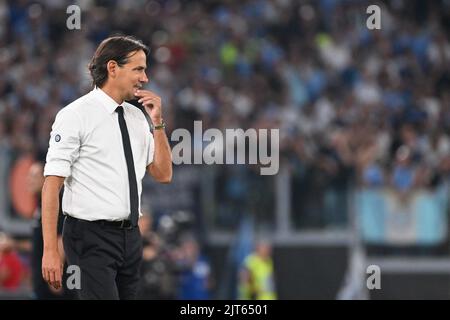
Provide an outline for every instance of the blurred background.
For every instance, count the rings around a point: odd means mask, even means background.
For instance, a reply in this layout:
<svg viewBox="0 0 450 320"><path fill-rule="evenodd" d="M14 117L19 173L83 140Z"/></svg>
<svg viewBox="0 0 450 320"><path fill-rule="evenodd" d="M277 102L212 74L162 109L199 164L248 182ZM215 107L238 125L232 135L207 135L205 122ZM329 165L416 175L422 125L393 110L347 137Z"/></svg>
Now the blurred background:
<svg viewBox="0 0 450 320"><path fill-rule="evenodd" d="M280 129L280 171L274 176L261 176L257 165L174 165L173 183L159 186L149 178L144 179L143 204L145 216L139 221L144 238L141 299L450 299L449 189L450 159L450 0L399 0L386 1L328 0L307 1L285 0L196 1L179 0L19 1L0 0L0 298L39 299L33 274L34 266L39 264L39 193L51 126L58 110L92 89L87 67L97 45L109 35L126 34L138 37L151 48L148 64L149 88L162 96L167 134L180 127L193 132L193 121L201 120L206 128ZM81 30L66 28L67 6L74 4L81 8ZM381 30L368 30L366 7L374 4L381 8ZM366 283L369 265L380 266L381 289L368 290Z"/></svg>

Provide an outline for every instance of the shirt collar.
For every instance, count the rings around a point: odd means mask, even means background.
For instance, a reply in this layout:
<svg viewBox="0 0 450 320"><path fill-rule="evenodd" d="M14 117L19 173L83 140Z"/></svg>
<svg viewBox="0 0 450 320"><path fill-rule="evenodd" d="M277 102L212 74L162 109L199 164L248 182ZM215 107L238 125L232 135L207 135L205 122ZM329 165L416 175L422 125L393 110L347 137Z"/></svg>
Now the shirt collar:
<svg viewBox="0 0 450 320"><path fill-rule="evenodd" d="M114 113L116 109L119 105L123 105L124 102L121 103L123 104L119 104L112 98L101 89L102 88L95 87L93 90L94 95L99 99L102 104L110 114Z"/></svg>

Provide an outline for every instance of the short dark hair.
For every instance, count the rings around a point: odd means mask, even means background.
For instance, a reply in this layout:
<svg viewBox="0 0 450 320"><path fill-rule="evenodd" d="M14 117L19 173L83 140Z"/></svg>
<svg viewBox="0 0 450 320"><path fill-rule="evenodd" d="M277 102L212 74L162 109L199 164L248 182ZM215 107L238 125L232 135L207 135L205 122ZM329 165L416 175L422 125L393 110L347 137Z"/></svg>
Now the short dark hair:
<svg viewBox="0 0 450 320"><path fill-rule="evenodd" d="M139 40L132 36L114 36L103 40L96 50L92 59L88 67L93 80L93 86L102 87L106 81L108 77L107 64L109 60L115 60L120 67L128 62L129 54L135 51L143 50L147 57L150 49Z"/></svg>

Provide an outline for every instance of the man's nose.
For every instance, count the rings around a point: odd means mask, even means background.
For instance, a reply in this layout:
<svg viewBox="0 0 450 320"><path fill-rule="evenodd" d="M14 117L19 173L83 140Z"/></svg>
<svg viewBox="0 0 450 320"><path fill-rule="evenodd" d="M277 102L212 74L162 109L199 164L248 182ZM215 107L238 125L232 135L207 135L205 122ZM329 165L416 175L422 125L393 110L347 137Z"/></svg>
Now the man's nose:
<svg viewBox="0 0 450 320"><path fill-rule="evenodd" d="M140 82L147 83L149 80L146 74L144 73L140 80Z"/></svg>

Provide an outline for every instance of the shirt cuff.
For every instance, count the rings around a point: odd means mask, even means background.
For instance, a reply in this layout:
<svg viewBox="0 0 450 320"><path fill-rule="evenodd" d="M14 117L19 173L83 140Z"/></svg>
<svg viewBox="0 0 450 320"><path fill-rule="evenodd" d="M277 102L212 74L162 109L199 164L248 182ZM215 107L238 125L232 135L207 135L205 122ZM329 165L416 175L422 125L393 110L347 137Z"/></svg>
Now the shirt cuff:
<svg viewBox="0 0 450 320"><path fill-rule="evenodd" d="M71 174L70 166L62 161L60 162L56 162L48 163L45 165L44 172L44 176L54 176L67 177Z"/></svg>

